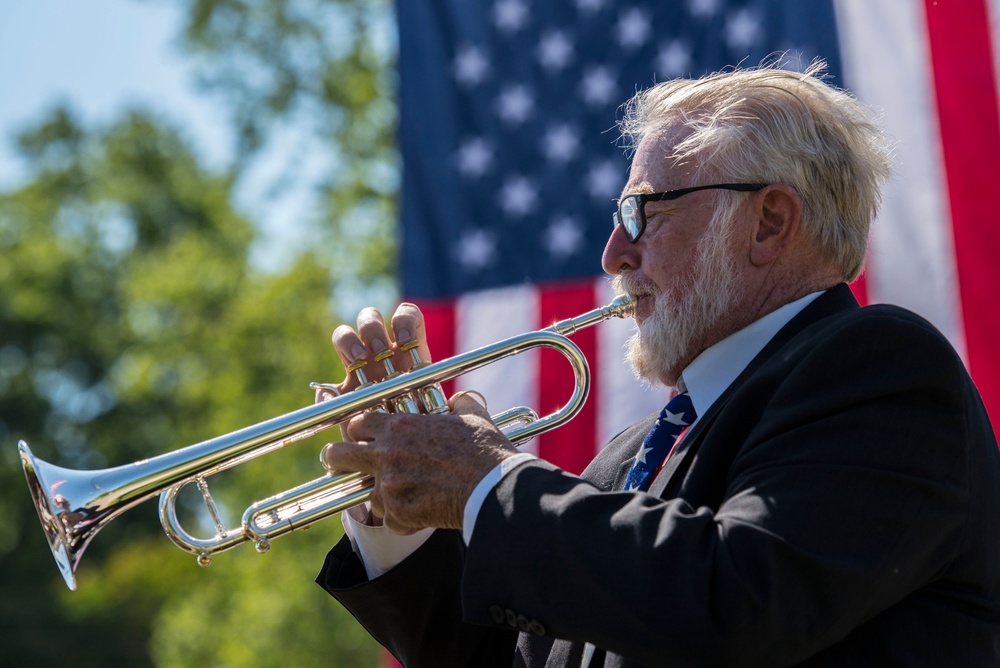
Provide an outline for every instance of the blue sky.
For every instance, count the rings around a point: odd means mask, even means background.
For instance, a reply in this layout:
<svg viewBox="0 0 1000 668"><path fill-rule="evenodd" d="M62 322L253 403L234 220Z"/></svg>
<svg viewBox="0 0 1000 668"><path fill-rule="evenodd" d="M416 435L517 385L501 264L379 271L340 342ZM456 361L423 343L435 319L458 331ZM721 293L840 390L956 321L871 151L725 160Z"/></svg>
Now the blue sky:
<svg viewBox="0 0 1000 668"><path fill-rule="evenodd" d="M140 104L154 110L182 129L206 165L221 167L230 161L232 140L224 105L196 90L194 72L175 45L183 17L177 0L0 0L0 191L17 185L23 176L11 144L17 131L37 122L55 103L65 102L78 112L86 124L103 124L114 120L126 106ZM241 189L236 193L237 205L256 222L263 236L255 250L254 262L265 268L282 269L283 263L296 249L308 245L311 237L312 181L329 168L320 155L303 151L303 138L286 128L244 176ZM295 162L300 179L275 195L268 188L291 162Z"/></svg>
<svg viewBox="0 0 1000 668"><path fill-rule="evenodd" d="M140 102L160 111L184 129L202 156L212 164L222 164L229 156L230 137L223 121L225 111L208 96L201 96L195 91L193 74L173 44L181 23L177 3L166 0L4 0L0 5L0 188L17 182L19 172L11 148L12 135L19 129L38 120L46 109L61 101L69 103L88 122L109 122L123 106Z"/></svg>

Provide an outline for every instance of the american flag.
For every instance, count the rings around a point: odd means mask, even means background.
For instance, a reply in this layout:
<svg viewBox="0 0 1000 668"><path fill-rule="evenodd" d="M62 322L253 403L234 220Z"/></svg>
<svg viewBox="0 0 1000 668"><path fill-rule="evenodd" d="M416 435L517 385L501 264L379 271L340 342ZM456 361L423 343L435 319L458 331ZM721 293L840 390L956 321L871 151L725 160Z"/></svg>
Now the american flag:
<svg viewBox="0 0 1000 668"><path fill-rule="evenodd" d="M887 190L864 277L853 286L862 302L891 302L910 308L936 323L962 354L996 422L1000 417L1000 314L996 304L1000 283L1000 121L998 117L997 55L992 38L1000 27L1000 0L673 0L545 0L401 0L398 4L403 177L401 269L404 295L425 309L432 352L438 359L575 316L608 301L611 295L599 264L616 198L627 177L628 162L616 139L619 105L637 90L677 76L696 76L737 64L752 65L781 52L788 67L805 67L815 56L827 60L832 81L881 111L887 132L898 141L896 174ZM573 338L589 358L594 384L585 410L568 425L539 438L529 447L569 471L579 471L614 433L666 403L663 391L639 386L621 360L631 322L612 322L582 332ZM559 355L536 351L457 380L457 387L483 390L493 411L524 404L544 413L563 402L571 375Z"/></svg>

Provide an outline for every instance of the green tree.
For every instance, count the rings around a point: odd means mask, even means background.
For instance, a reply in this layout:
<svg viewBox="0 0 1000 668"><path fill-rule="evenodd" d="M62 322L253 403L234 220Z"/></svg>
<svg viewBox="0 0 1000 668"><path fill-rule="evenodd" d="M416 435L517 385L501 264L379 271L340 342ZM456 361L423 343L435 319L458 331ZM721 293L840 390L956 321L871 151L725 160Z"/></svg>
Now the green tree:
<svg viewBox="0 0 1000 668"><path fill-rule="evenodd" d="M329 308L334 282L329 257L322 251L301 254L287 272L267 275L247 262L255 228L232 204L237 173L213 174L205 170L177 132L152 113L132 110L105 128L84 128L68 109L59 109L18 140L30 176L24 186L0 196L0 420L3 459L0 514L0 657L10 665L203 665L235 666L308 665L320 658L331 665L374 665L378 650L359 627L311 581L327 548L340 534L335 519L280 540L269 555L259 556L248 546L218 556L210 570L197 569L192 556L173 548L159 531L153 502L120 516L96 537L78 570L79 592L68 593L56 571L28 498L14 443L23 437L41 458L72 468L97 468L125 463L204 440L295 409L311 401L308 381L341 378L343 371L326 340L335 323ZM226 473L215 496L234 521L249 502L319 475L316 453L321 441L311 439Z"/></svg>
<svg viewBox="0 0 1000 668"><path fill-rule="evenodd" d="M397 199L399 188L399 161L395 138L397 107L395 94L397 39L393 0L172 0L183 7L187 18L180 44L196 66L202 87L227 107L238 141L238 178L252 166L261 152L277 142L287 141L290 127L303 150L321 154L329 168L315 184L319 203L316 222L328 241L344 318L352 318L358 305L390 303L398 293L395 279ZM274 186L279 190L283 180L307 179L296 156ZM360 291L366 298L354 298Z"/></svg>

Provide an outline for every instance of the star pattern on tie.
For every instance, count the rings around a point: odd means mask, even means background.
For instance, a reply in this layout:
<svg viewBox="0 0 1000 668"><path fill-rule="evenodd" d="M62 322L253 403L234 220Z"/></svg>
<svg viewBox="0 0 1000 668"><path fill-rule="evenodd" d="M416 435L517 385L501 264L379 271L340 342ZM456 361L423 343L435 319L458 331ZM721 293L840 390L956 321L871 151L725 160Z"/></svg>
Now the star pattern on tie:
<svg viewBox="0 0 1000 668"><path fill-rule="evenodd" d="M624 488L629 491L648 491L654 477L666 459L683 430L696 420L696 412L689 394L685 392L676 396L664 407L652 428L645 438L641 447L633 459Z"/></svg>
<svg viewBox="0 0 1000 668"><path fill-rule="evenodd" d="M663 414L660 419L677 426L686 426L690 423L684 420L685 411L680 411L674 414L665 408Z"/></svg>

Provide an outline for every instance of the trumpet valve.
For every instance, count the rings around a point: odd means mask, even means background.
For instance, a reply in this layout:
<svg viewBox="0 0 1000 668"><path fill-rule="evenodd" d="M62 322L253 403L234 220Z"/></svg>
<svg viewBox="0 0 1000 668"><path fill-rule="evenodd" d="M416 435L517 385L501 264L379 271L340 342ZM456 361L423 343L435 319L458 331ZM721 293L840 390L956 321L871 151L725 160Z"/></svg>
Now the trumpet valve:
<svg viewBox="0 0 1000 668"><path fill-rule="evenodd" d="M363 368L367 365L367 359L359 359L351 363L347 368L347 373L349 374L354 373L359 384L359 388L368 386L370 382L367 378Z"/></svg>
<svg viewBox="0 0 1000 668"><path fill-rule="evenodd" d="M429 414L440 414L450 412L450 407L441 384L435 383L419 388L417 392L420 402L423 407L425 412Z"/></svg>
<svg viewBox="0 0 1000 668"><path fill-rule="evenodd" d="M393 366L391 359L395 353L390 349L388 349L375 355L375 361L383 364L386 372L386 379L391 378L399 374L398 373Z"/></svg>
<svg viewBox="0 0 1000 668"><path fill-rule="evenodd" d="M354 373L359 384L357 389L362 389L375 383L367 379L364 368L367 364L367 359L358 359L347 367L347 374ZM373 412L389 412L385 405L378 405L368 409Z"/></svg>
<svg viewBox="0 0 1000 668"><path fill-rule="evenodd" d="M401 352L410 352L412 365L411 370L414 370L426 365L426 363L422 362L420 358L417 350L419 347L419 340L414 339L401 344L399 348Z"/></svg>
<svg viewBox="0 0 1000 668"><path fill-rule="evenodd" d="M414 390L414 395L425 413L432 414L446 413L450 411L446 396L440 383L432 383ZM419 341L415 339L406 342L400 346L401 352L410 352L412 363L411 370L417 370L427 366L431 363L422 361L418 354Z"/></svg>
<svg viewBox="0 0 1000 668"><path fill-rule="evenodd" d="M409 393L407 393L392 400L394 412L399 413L420 413L420 407L416 399Z"/></svg>

